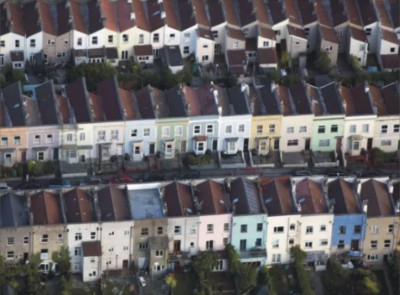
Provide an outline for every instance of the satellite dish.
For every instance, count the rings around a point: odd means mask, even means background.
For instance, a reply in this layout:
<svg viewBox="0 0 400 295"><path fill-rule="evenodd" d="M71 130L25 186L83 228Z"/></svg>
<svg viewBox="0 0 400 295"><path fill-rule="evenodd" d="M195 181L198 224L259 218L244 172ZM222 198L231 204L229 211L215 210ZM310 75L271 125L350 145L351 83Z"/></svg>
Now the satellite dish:
<svg viewBox="0 0 400 295"><path fill-rule="evenodd" d="M272 197L270 197L264 200L265 204L270 203L272 201Z"/></svg>
<svg viewBox="0 0 400 295"><path fill-rule="evenodd" d="M234 205L235 204L239 202L239 200L240 199L236 198L234 199L233 200Z"/></svg>

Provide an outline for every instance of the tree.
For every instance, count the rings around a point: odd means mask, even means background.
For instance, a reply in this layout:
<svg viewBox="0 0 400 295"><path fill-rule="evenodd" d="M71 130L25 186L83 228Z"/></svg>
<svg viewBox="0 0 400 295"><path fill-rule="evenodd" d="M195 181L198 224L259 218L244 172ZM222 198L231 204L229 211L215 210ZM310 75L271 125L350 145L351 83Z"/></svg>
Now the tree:
<svg viewBox="0 0 400 295"><path fill-rule="evenodd" d="M350 54L349 57L349 63L350 67L354 72L359 73L361 70L361 64L359 60L356 56Z"/></svg>
<svg viewBox="0 0 400 295"><path fill-rule="evenodd" d="M257 272L255 267L251 265L247 264L240 264L236 277L238 281L238 284L241 291L243 293L247 292L256 286L257 280Z"/></svg>
<svg viewBox="0 0 400 295"><path fill-rule="evenodd" d="M322 281L325 288L326 295L342 295L344 290L344 284L348 278L348 271L341 266L337 261L330 259L328 261L326 271L322 275Z"/></svg>
<svg viewBox="0 0 400 295"><path fill-rule="evenodd" d="M302 250L301 250L299 246L295 246L290 249L290 253L294 258L294 265L296 270L297 278L301 290L303 295L313 295L315 294L312 288L311 287L309 275L305 269L304 270L303 263L304 261L307 256L307 253Z"/></svg>
<svg viewBox="0 0 400 295"><path fill-rule="evenodd" d="M61 275L68 279L69 277L69 273L71 268L71 264L70 260L71 260L68 247L64 246L62 246L59 252L53 252L52 255L52 260L56 263L58 264Z"/></svg>
<svg viewBox="0 0 400 295"><path fill-rule="evenodd" d="M318 53L317 58L315 61L314 65L317 70L323 73L324 73L328 74L331 70L331 66L329 57L327 52L323 51L322 51Z"/></svg>
<svg viewBox="0 0 400 295"><path fill-rule="evenodd" d="M388 265L390 270L390 279L394 294L399 294L400 292L400 251L394 251L392 259L390 260Z"/></svg>
<svg viewBox="0 0 400 295"><path fill-rule="evenodd" d="M165 278L165 280L164 280L166 284L170 287L171 293L172 294L173 294L173 290L176 286L177 285L177 281L175 277L175 274L173 273L169 273Z"/></svg>
<svg viewBox="0 0 400 295"><path fill-rule="evenodd" d="M225 248L226 251L228 255L230 263L229 268L230 274L231 272L234 276L235 275L237 274L239 270L240 260L239 256L235 248L231 244L227 244Z"/></svg>
<svg viewBox="0 0 400 295"><path fill-rule="evenodd" d="M71 278L64 277L66 276L61 276L60 280L61 294L62 295L70 295L72 290L72 283L70 279Z"/></svg>
<svg viewBox="0 0 400 295"><path fill-rule="evenodd" d="M280 64L280 68L288 68L289 66L289 61L290 57L287 51L282 51L281 55Z"/></svg>
<svg viewBox="0 0 400 295"><path fill-rule="evenodd" d="M218 263L218 255L214 252L206 251L208 252L200 252L200 253L194 263L194 269L198 276L200 281L204 281L208 276L212 269L216 267Z"/></svg>
<svg viewBox="0 0 400 295"><path fill-rule="evenodd" d="M372 271L368 269L364 269L360 268L349 272L348 280L346 280L344 294L349 295L361 295L359 294L368 295L378 295L380 291L380 287L375 275Z"/></svg>

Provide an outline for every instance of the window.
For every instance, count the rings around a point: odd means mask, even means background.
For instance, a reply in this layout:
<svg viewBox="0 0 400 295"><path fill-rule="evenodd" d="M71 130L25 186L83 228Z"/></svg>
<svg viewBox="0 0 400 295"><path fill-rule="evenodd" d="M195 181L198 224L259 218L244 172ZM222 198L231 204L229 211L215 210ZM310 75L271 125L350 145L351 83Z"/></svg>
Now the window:
<svg viewBox="0 0 400 295"><path fill-rule="evenodd" d="M263 47L269 47L269 41L263 41Z"/></svg>
<svg viewBox="0 0 400 295"><path fill-rule="evenodd" d="M55 40L53 39L49 39L48 41L48 45L54 45L55 44Z"/></svg>
<svg viewBox="0 0 400 295"><path fill-rule="evenodd" d="M247 226L248 225L245 224L241 225L241 233L247 233Z"/></svg>
<svg viewBox="0 0 400 295"><path fill-rule="evenodd" d="M275 133L275 124L270 124L269 127L269 133Z"/></svg>
<svg viewBox="0 0 400 295"><path fill-rule="evenodd" d="M377 254L371 254L367 255L367 260L370 261L374 261L379 260L379 255Z"/></svg>
<svg viewBox="0 0 400 295"><path fill-rule="evenodd" d="M350 125L349 128L349 132L352 133L356 133L356 125Z"/></svg>
<svg viewBox="0 0 400 295"><path fill-rule="evenodd" d="M193 128L193 133L196 134L200 134L201 132L201 126L199 125L195 125Z"/></svg>
<svg viewBox="0 0 400 295"><path fill-rule="evenodd" d="M15 240L14 237L7 237L7 246L13 246L15 244Z"/></svg>
<svg viewBox="0 0 400 295"><path fill-rule="evenodd" d="M346 226L339 226L339 234L342 235L346 234Z"/></svg>
<svg viewBox="0 0 400 295"><path fill-rule="evenodd" d="M323 246L327 246L328 244L328 240L327 239L324 239L320 240L320 245Z"/></svg>
<svg viewBox="0 0 400 295"><path fill-rule="evenodd" d="M340 249L344 249L345 245L344 240L339 240L338 243L337 248Z"/></svg>
<svg viewBox="0 0 400 295"><path fill-rule="evenodd" d="M232 125L227 125L225 128L225 133L229 134L232 133Z"/></svg>
<svg viewBox="0 0 400 295"><path fill-rule="evenodd" d="M142 236L146 236L150 233L149 232L148 228L142 228L141 230L141 234Z"/></svg>
<svg viewBox="0 0 400 295"><path fill-rule="evenodd" d="M44 161L45 159L45 152L37 152L37 157L36 157L38 161Z"/></svg>
<svg viewBox="0 0 400 295"><path fill-rule="evenodd" d="M100 130L102 131L98 131L98 140L105 140L106 133L104 132L106 131Z"/></svg>
<svg viewBox="0 0 400 295"><path fill-rule="evenodd" d="M318 133L325 133L325 126L318 126Z"/></svg>
<svg viewBox="0 0 400 295"><path fill-rule="evenodd" d="M15 40L15 47L18 48L20 47L20 40Z"/></svg>
<svg viewBox="0 0 400 295"><path fill-rule="evenodd" d="M111 133L111 139L116 140L118 140L119 134L118 130L112 130Z"/></svg>
<svg viewBox="0 0 400 295"><path fill-rule="evenodd" d="M57 243L62 243L63 241L63 235L64 234L60 233L58 235L57 233L57 238L56 239Z"/></svg>
<svg viewBox="0 0 400 295"><path fill-rule="evenodd" d="M291 230L289 231L294 231L296 227L295 224L290 224L289 229Z"/></svg>
<svg viewBox="0 0 400 295"><path fill-rule="evenodd" d="M66 141L68 142L72 142L73 140L73 135L69 133L66 135Z"/></svg>
<svg viewBox="0 0 400 295"><path fill-rule="evenodd" d="M354 233L356 234L360 234L361 232L361 225L355 225L354 228Z"/></svg>
<svg viewBox="0 0 400 295"><path fill-rule="evenodd" d="M75 247L74 252L75 256L81 256L81 247Z"/></svg>
<svg viewBox="0 0 400 295"><path fill-rule="evenodd" d="M82 39L80 36L77 40L77 45L80 46L82 45Z"/></svg>
<svg viewBox="0 0 400 295"><path fill-rule="evenodd" d="M287 145L288 146L297 146L298 144L298 140L296 139L292 140L288 140Z"/></svg>
<svg viewBox="0 0 400 295"><path fill-rule="evenodd" d="M190 33L184 33L184 42L189 42L190 41L190 37L191 37Z"/></svg>
<svg viewBox="0 0 400 295"><path fill-rule="evenodd" d="M207 233L213 233L213 228L214 230L213 224L207 224Z"/></svg>
<svg viewBox="0 0 400 295"><path fill-rule="evenodd" d="M326 226L325 225L321 225L320 227L320 231L326 231Z"/></svg>
<svg viewBox="0 0 400 295"><path fill-rule="evenodd" d="M391 53L394 53L395 51L395 47L391 47L390 50Z"/></svg>
<svg viewBox="0 0 400 295"><path fill-rule="evenodd" d="M395 133L399 133L400 129L400 124L394 124L393 131Z"/></svg>
<svg viewBox="0 0 400 295"><path fill-rule="evenodd" d="M82 234L80 233L76 233L75 235L75 239L76 241L81 240L82 240Z"/></svg>
<svg viewBox="0 0 400 295"><path fill-rule="evenodd" d="M162 257L163 255L163 250L156 250L155 252L155 256L158 257Z"/></svg>
<svg viewBox="0 0 400 295"><path fill-rule="evenodd" d="M20 145L21 143L21 137L19 136L15 136L14 139L14 145Z"/></svg>
<svg viewBox="0 0 400 295"><path fill-rule="evenodd" d="M386 248L390 248L391 246L391 240L384 240L384 247Z"/></svg>
<svg viewBox="0 0 400 295"><path fill-rule="evenodd" d="M379 227L375 225L373 226L371 226L371 233L378 234L379 232Z"/></svg>
<svg viewBox="0 0 400 295"><path fill-rule="evenodd" d="M305 248L309 248L308 249L312 248L312 242L308 241L309 242L305 242Z"/></svg>
<svg viewBox="0 0 400 295"><path fill-rule="evenodd" d="M239 42L238 41L234 41L233 44L233 48L235 49L239 48Z"/></svg>
<svg viewBox="0 0 400 295"><path fill-rule="evenodd" d="M243 124L239 124L238 127L238 132L241 133L245 132L245 125Z"/></svg>
<svg viewBox="0 0 400 295"><path fill-rule="evenodd" d="M31 39L30 42L30 47L34 48L35 46L36 48L36 40L35 39Z"/></svg>
<svg viewBox="0 0 400 295"><path fill-rule="evenodd" d="M319 147L328 147L330 144L330 140L328 139L324 140L320 140L319 143Z"/></svg>
<svg viewBox="0 0 400 295"><path fill-rule="evenodd" d="M272 254L272 263L280 263L281 261L281 254Z"/></svg>
<svg viewBox="0 0 400 295"><path fill-rule="evenodd" d="M229 223L224 223L224 231L229 231Z"/></svg>
<svg viewBox="0 0 400 295"><path fill-rule="evenodd" d="M143 133L144 136L150 136L150 128L144 128Z"/></svg>
<svg viewBox="0 0 400 295"><path fill-rule="evenodd" d="M209 60L209 56L208 55L204 55L203 57L202 55L202 61L208 61Z"/></svg>
<svg viewBox="0 0 400 295"><path fill-rule="evenodd" d="M279 35L278 36L280 35L280 31L279 30L275 30L277 31L274 31L275 35Z"/></svg>
<svg viewBox="0 0 400 295"><path fill-rule="evenodd" d="M143 34L139 34L139 44L143 44L144 42L144 35Z"/></svg>
<svg viewBox="0 0 400 295"><path fill-rule="evenodd" d="M294 127L287 127L287 133L294 133Z"/></svg>
<svg viewBox="0 0 400 295"><path fill-rule="evenodd" d="M13 259L14 257L14 251L8 251L7 253L7 257L5 258L9 259Z"/></svg>
<svg viewBox="0 0 400 295"><path fill-rule="evenodd" d="M292 238L291 239L290 238L288 242L289 244L290 245L294 245L294 239Z"/></svg>
<svg viewBox="0 0 400 295"><path fill-rule="evenodd" d="M371 249L377 249L378 241L376 240L371 240L370 245Z"/></svg>
<svg viewBox="0 0 400 295"><path fill-rule="evenodd" d="M391 142L392 144L391 140L381 140L381 146L391 146Z"/></svg>
<svg viewBox="0 0 400 295"><path fill-rule="evenodd" d="M279 248L279 240L273 240L272 243L272 248Z"/></svg>
<svg viewBox="0 0 400 295"><path fill-rule="evenodd" d="M394 226L395 225L391 224L389 225L388 226L388 233L393 233L394 231Z"/></svg>
<svg viewBox="0 0 400 295"><path fill-rule="evenodd" d="M386 132L387 134L388 129L388 125L382 125L381 128L381 133L385 134Z"/></svg>
<svg viewBox="0 0 400 295"><path fill-rule="evenodd" d="M46 143L53 143L53 135L51 134L47 134L46 137Z"/></svg>
<svg viewBox="0 0 400 295"><path fill-rule="evenodd" d="M2 40L0 42L0 47L5 47L5 42L6 41Z"/></svg>
<svg viewBox="0 0 400 295"><path fill-rule="evenodd" d="M247 240L245 239L241 239L240 242L239 250L242 251L246 251L247 249Z"/></svg>
<svg viewBox="0 0 400 295"><path fill-rule="evenodd" d="M189 46L184 46L183 51L184 54L189 54L190 51Z"/></svg>
<svg viewBox="0 0 400 295"><path fill-rule="evenodd" d="M363 124L362 127L362 132L364 133L368 133L369 131L369 124Z"/></svg>
<svg viewBox="0 0 400 295"><path fill-rule="evenodd" d="M206 249L209 250L213 250L213 240L209 240L211 241L206 241Z"/></svg>
<svg viewBox="0 0 400 295"><path fill-rule="evenodd" d="M24 236L23 239L23 244L25 245L29 243L29 237L28 236Z"/></svg>
<svg viewBox="0 0 400 295"><path fill-rule="evenodd" d="M354 142L353 143L353 150L359 150L360 148L360 142L356 141Z"/></svg>
<svg viewBox="0 0 400 295"><path fill-rule="evenodd" d="M175 126L175 132L174 130L175 136L182 136L183 134L183 126Z"/></svg>
<svg viewBox="0 0 400 295"><path fill-rule="evenodd" d="M229 243L229 239L227 238L223 238L223 244L226 245Z"/></svg>
<svg viewBox="0 0 400 295"><path fill-rule="evenodd" d="M206 126L206 132L209 133L213 133L213 126L214 125L210 124Z"/></svg>
<svg viewBox="0 0 400 295"><path fill-rule="evenodd" d="M35 135L34 139L34 143L36 144L40 144L41 140L41 139L40 135Z"/></svg>
<svg viewBox="0 0 400 295"><path fill-rule="evenodd" d="M274 233L283 233L284 231L284 227L282 226L278 226L280 227L274 227Z"/></svg>
<svg viewBox="0 0 400 295"><path fill-rule="evenodd" d="M170 135L170 127L162 127L162 137L169 137Z"/></svg>
<svg viewBox="0 0 400 295"><path fill-rule="evenodd" d="M96 232L91 232L90 234L90 238L93 240L97 239L96 238Z"/></svg>
<svg viewBox="0 0 400 295"><path fill-rule="evenodd" d="M313 232L313 226L307 226L306 229L306 234L312 234Z"/></svg>
<svg viewBox="0 0 400 295"><path fill-rule="evenodd" d="M7 146L8 144L8 137L2 137L1 140L1 145L3 146Z"/></svg>
<svg viewBox="0 0 400 295"><path fill-rule="evenodd" d="M261 223L257 223L257 232L261 232L263 229L263 224Z"/></svg>
<svg viewBox="0 0 400 295"><path fill-rule="evenodd" d="M133 129L132 131L131 129L131 137L137 137L138 130L137 129Z"/></svg>
<svg viewBox="0 0 400 295"><path fill-rule="evenodd" d="M257 238L255 242L255 247L261 247L262 245L262 239L261 238Z"/></svg>
<svg viewBox="0 0 400 295"><path fill-rule="evenodd" d="M299 131L301 133L306 133L307 131L307 126L300 126Z"/></svg>
<svg viewBox="0 0 400 295"><path fill-rule="evenodd" d="M263 125L257 125L256 130L257 134L262 134L263 132Z"/></svg>
<svg viewBox="0 0 400 295"><path fill-rule="evenodd" d="M122 37L124 43L128 42L128 35L127 34L123 34Z"/></svg>
<svg viewBox="0 0 400 295"><path fill-rule="evenodd" d="M158 43L159 41L159 33L155 33L153 36L153 41L154 43Z"/></svg>
<svg viewBox="0 0 400 295"><path fill-rule="evenodd" d="M181 233L181 226L175 226L174 229L174 234L176 235L180 235Z"/></svg>
<svg viewBox="0 0 400 295"><path fill-rule="evenodd" d="M139 248L140 250L144 250L148 248L148 243L146 242L144 243L139 243Z"/></svg>
<svg viewBox="0 0 400 295"><path fill-rule="evenodd" d="M92 39L92 43L93 45L97 45L98 43L98 37L97 36L93 36Z"/></svg>
<svg viewBox="0 0 400 295"><path fill-rule="evenodd" d="M338 131L338 125L331 125L331 133L337 133Z"/></svg>
<svg viewBox="0 0 400 295"><path fill-rule="evenodd" d="M43 234L41 239L41 243L47 243L48 241L48 234Z"/></svg>

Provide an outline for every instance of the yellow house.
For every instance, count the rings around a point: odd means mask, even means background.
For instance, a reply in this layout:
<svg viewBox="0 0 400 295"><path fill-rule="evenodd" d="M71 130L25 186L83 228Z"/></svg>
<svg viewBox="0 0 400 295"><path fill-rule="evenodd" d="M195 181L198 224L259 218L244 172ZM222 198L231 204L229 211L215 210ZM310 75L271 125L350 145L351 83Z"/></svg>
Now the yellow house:
<svg viewBox="0 0 400 295"><path fill-rule="evenodd" d="M260 88L256 89L256 96L252 106L253 114L251 123L250 146L250 150L256 149L259 154L267 155L271 151L279 149L279 144L281 128L282 113L279 101L275 94L275 84L267 85Z"/></svg>
<svg viewBox="0 0 400 295"><path fill-rule="evenodd" d="M0 140L1 138L0 147L0 157L1 164L8 167L12 166L16 163L26 161L26 153L28 148L27 131L27 127L23 126L24 127L18 127L0 128Z"/></svg>

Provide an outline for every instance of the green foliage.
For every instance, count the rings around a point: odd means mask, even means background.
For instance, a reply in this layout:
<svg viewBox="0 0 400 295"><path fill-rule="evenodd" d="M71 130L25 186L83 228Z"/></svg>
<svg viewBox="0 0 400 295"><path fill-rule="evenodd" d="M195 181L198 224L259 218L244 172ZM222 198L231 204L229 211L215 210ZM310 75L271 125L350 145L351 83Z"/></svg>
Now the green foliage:
<svg viewBox="0 0 400 295"><path fill-rule="evenodd" d="M89 91L94 91L96 88L96 84L101 81L105 80L115 75L117 72L115 67L108 63L84 63L74 67L67 72L66 78L68 82L74 81L81 77L86 77L86 86Z"/></svg>
<svg viewBox="0 0 400 295"><path fill-rule="evenodd" d="M397 163L398 161L396 152L385 152L378 148L373 148L372 150L372 154L375 166L381 166L386 163Z"/></svg>
<svg viewBox="0 0 400 295"><path fill-rule="evenodd" d="M281 54L281 56L279 64L280 68L288 68L289 66L290 55L289 54L287 51L282 51Z"/></svg>
<svg viewBox="0 0 400 295"><path fill-rule="evenodd" d="M393 290L393 294L399 294L400 292L400 251L394 251L393 255L391 260L389 261L388 266L390 270L390 279Z"/></svg>
<svg viewBox="0 0 400 295"><path fill-rule="evenodd" d="M28 173L32 176L40 176L54 173L54 165L53 161L42 161L32 160L28 160L27 165L27 169Z"/></svg>
<svg viewBox="0 0 400 295"><path fill-rule="evenodd" d="M237 280L238 280L238 284L241 291L243 293L250 290L256 286L257 280L257 274L256 267L253 266L248 264L239 264L238 272L236 276Z"/></svg>
<svg viewBox="0 0 400 295"><path fill-rule="evenodd" d="M52 260L56 263L58 264L61 275L67 279L69 279L69 272L71 268L71 260L68 247L64 246L62 246L59 252L53 252L52 255Z"/></svg>
<svg viewBox="0 0 400 295"><path fill-rule="evenodd" d="M236 250L231 244L227 244L225 248L225 250L227 253L229 258L230 264L229 269L230 273L234 274L235 275L237 274L239 269L240 261L239 255Z"/></svg>
<svg viewBox="0 0 400 295"><path fill-rule="evenodd" d="M211 252L207 251L208 252L200 252L196 259L194 263L194 269L200 281L204 281L208 276L212 270L212 269L216 267L218 262L218 256L215 252Z"/></svg>
<svg viewBox="0 0 400 295"><path fill-rule="evenodd" d="M68 277L62 276L61 275L60 281L61 295L72 295L72 286L73 288L72 282Z"/></svg>
<svg viewBox="0 0 400 295"><path fill-rule="evenodd" d="M25 74L23 70L15 69L13 69L11 65L7 65L2 69L2 73L0 76L0 88L3 88L14 83L19 81L23 84L25 84L26 83Z"/></svg>
<svg viewBox="0 0 400 295"><path fill-rule="evenodd" d="M294 264L296 272L298 282L303 295L313 295L315 294L311 286L310 279L308 272L304 269L303 263L307 256L306 252L302 251L299 246L295 246L290 249L290 252L294 259Z"/></svg>
<svg viewBox="0 0 400 295"><path fill-rule="evenodd" d="M343 286L344 282L348 279L348 272L337 262L331 259L327 262L327 267L325 272L323 273L321 278L327 295L344 295L343 290Z"/></svg>
<svg viewBox="0 0 400 295"><path fill-rule="evenodd" d="M206 154L204 155L197 155L189 154L187 157L188 163L189 165L194 166L199 165L197 166L213 164L214 162L214 161L211 155Z"/></svg>
<svg viewBox="0 0 400 295"><path fill-rule="evenodd" d="M356 56L352 55L349 55L349 63L350 67L354 72L359 73L361 70L361 65L359 60Z"/></svg>
<svg viewBox="0 0 400 295"><path fill-rule="evenodd" d="M176 281L175 274L173 273L169 273L165 278L164 280L166 284L170 286L170 288L175 288L177 284L177 279Z"/></svg>
<svg viewBox="0 0 400 295"><path fill-rule="evenodd" d="M323 51L322 51L318 53L317 58L315 61L314 65L315 67L319 72L328 74L331 70L331 66L329 57L327 52Z"/></svg>
<svg viewBox="0 0 400 295"><path fill-rule="evenodd" d="M269 295L285 295L289 294L288 283L283 265L274 265L269 268L265 266L259 271L258 278L258 284L263 285L267 285L269 290Z"/></svg>

